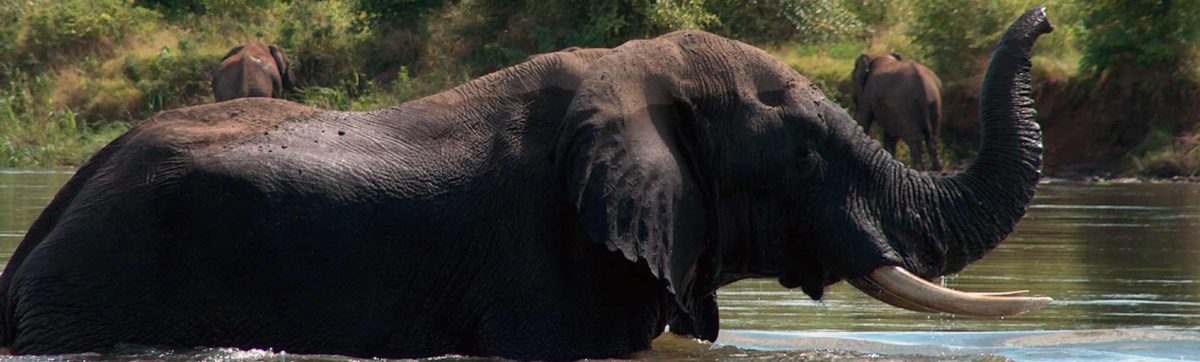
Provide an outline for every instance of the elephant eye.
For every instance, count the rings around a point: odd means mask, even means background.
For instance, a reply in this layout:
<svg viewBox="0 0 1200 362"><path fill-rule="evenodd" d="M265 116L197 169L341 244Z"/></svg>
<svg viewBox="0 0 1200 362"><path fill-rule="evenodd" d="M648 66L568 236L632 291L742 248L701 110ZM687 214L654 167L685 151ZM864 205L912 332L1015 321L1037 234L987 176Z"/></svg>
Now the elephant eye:
<svg viewBox="0 0 1200 362"><path fill-rule="evenodd" d="M771 107L778 107L782 106L785 100L785 96L786 94L784 89L775 90L759 92L757 95L758 100L765 105Z"/></svg>
<svg viewBox="0 0 1200 362"><path fill-rule="evenodd" d="M805 168L810 167L815 160L815 153L809 145L804 145L797 148L796 155L796 160L799 167Z"/></svg>
<svg viewBox="0 0 1200 362"><path fill-rule="evenodd" d="M812 177L820 173L823 164L822 159L819 153L815 151L811 144L805 144L796 148L796 157L795 168L801 177Z"/></svg>

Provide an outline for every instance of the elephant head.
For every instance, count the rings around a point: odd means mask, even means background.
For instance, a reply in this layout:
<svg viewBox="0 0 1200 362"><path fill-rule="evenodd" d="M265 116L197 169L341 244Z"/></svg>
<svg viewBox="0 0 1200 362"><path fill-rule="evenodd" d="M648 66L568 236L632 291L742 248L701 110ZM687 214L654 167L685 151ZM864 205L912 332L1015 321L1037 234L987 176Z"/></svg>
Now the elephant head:
<svg viewBox="0 0 1200 362"><path fill-rule="evenodd" d="M851 95L853 104L858 104L860 96L863 94L872 69L872 64L879 59L889 58L890 60L899 61L904 59L899 53L894 52L887 55L876 57L871 57L866 54L862 54L855 60L855 67L852 72L851 81L853 85Z"/></svg>
<svg viewBox="0 0 1200 362"><path fill-rule="evenodd" d="M844 279L873 297L910 310L989 316L1016 314L1049 303L1049 298L952 291L926 281L961 270L993 249L1011 232L1032 199L1040 174L1042 144L1030 97L1030 51L1037 37L1053 30L1042 8L1028 11L1008 29L991 58L980 106L984 142L971 168L948 178L921 174L896 161L864 133L843 109L823 96L814 85L760 49L705 33L679 32L651 40L626 43L592 65L566 115L555 159L586 237L647 266L666 285L705 339L716 338L712 295L719 286L748 277L775 277L787 288L798 287L812 299L820 299L826 286Z"/></svg>

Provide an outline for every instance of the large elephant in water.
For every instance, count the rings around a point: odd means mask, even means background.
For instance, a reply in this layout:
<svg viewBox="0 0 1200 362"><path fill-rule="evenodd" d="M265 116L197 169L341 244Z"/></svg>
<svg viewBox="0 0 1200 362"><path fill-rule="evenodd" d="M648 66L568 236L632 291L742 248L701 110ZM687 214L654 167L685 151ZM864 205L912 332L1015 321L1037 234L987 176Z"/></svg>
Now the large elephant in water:
<svg viewBox="0 0 1200 362"><path fill-rule="evenodd" d="M897 53L871 57L864 54L857 59L852 75L853 88L851 94L856 110L856 119L868 134L872 125L877 122L883 127L883 142L886 150L894 154L897 141L902 138L907 145L913 168L924 169L924 154L929 154L931 170L940 171L939 142L942 111L942 83L935 73L919 63L904 59Z"/></svg>
<svg viewBox="0 0 1200 362"><path fill-rule="evenodd" d="M282 49L274 45L265 45L259 41L231 49L222 60L217 71L212 80L212 87L215 100L219 102L242 97L283 97L283 91L293 87L293 74L290 61Z"/></svg>
<svg viewBox="0 0 1200 362"><path fill-rule="evenodd" d="M647 348L671 318L705 340L717 337L716 289L744 278L774 278L817 299L830 284L843 279L887 303L915 310L991 316L1019 313L1049 302L1047 298L952 291L926 281L962 269L998 245L1024 214L1039 180L1040 137L1030 99L1030 50L1038 36L1052 29L1041 9L1026 13L1007 31L993 57L983 95L984 144L973 167L958 175L944 178L920 174L895 161L838 106L786 65L752 46L702 32L678 32L609 49L546 54L442 93L392 108L365 113L324 111L270 98L242 99L163 112L119 137L80 168L31 227L0 278L0 341L18 355L102 351L116 344L183 347L218 346L379 357L414 357L456 354L548 359L619 356Z"/></svg>

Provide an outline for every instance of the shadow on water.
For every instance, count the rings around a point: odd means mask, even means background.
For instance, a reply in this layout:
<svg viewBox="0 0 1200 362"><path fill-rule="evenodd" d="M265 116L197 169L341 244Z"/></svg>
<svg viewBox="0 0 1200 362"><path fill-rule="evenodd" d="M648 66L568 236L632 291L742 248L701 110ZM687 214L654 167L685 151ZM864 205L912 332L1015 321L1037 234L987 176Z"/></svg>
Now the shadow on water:
<svg viewBox="0 0 1200 362"><path fill-rule="evenodd" d="M1014 234L996 250L958 275L946 278L946 285L963 290L1029 290L1054 297L1056 301L1043 310L1002 320L964 318L906 312L881 304L842 284L833 285L822 302L809 301L801 292L783 289L773 280L753 280L736 283L719 291L723 333L714 345L677 338L665 337L655 341L655 349L628 357L649 360L699 359L704 360L972 360L1200 360L1200 238L1200 184L1143 184L1087 185L1058 183L1041 185L1033 206ZM28 227L71 174L61 171L0 171L0 259L7 261ZM299 356L280 352L219 349L168 351L130 347L118 353L34 358L41 360L83 359L118 360L141 359L193 360L198 359L243 360L348 360L339 356ZM471 360L447 355L438 360Z"/></svg>

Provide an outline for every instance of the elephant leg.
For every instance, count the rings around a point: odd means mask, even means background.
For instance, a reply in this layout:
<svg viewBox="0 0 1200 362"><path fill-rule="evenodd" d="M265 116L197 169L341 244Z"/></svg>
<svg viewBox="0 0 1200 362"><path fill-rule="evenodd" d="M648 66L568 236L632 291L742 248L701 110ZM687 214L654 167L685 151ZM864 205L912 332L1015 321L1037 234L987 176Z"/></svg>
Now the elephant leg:
<svg viewBox="0 0 1200 362"><path fill-rule="evenodd" d="M909 150L910 158L912 162L911 167L918 170L925 170L924 161L924 146L922 140L910 140L906 139L906 144Z"/></svg>
<svg viewBox="0 0 1200 362"><path fill-rule="evenodd" d="M872 125L873 125L874 120L869 114L863 117L864 120L860 122L861 127L862 126L864 133L870 134L870 130Z"/></svg>
<svg viewBox="0 0 1200 362"><path fill-rule="evenodd" d="M884 146L885 150L894 156L896 155L896 146L898 142L899 137L893 136L885 133L883 137L884 139Z"/></svg>
<svg viewBox="0 0 1200 362"><path fill-rule="evenodd" d="M938 141L936 137L931 136L925 139L925 143L928 147L928 151L930 155L931 168L930 169L934 171L940 171L942 170L940 158L939 153L939 148Z"/></svg>

